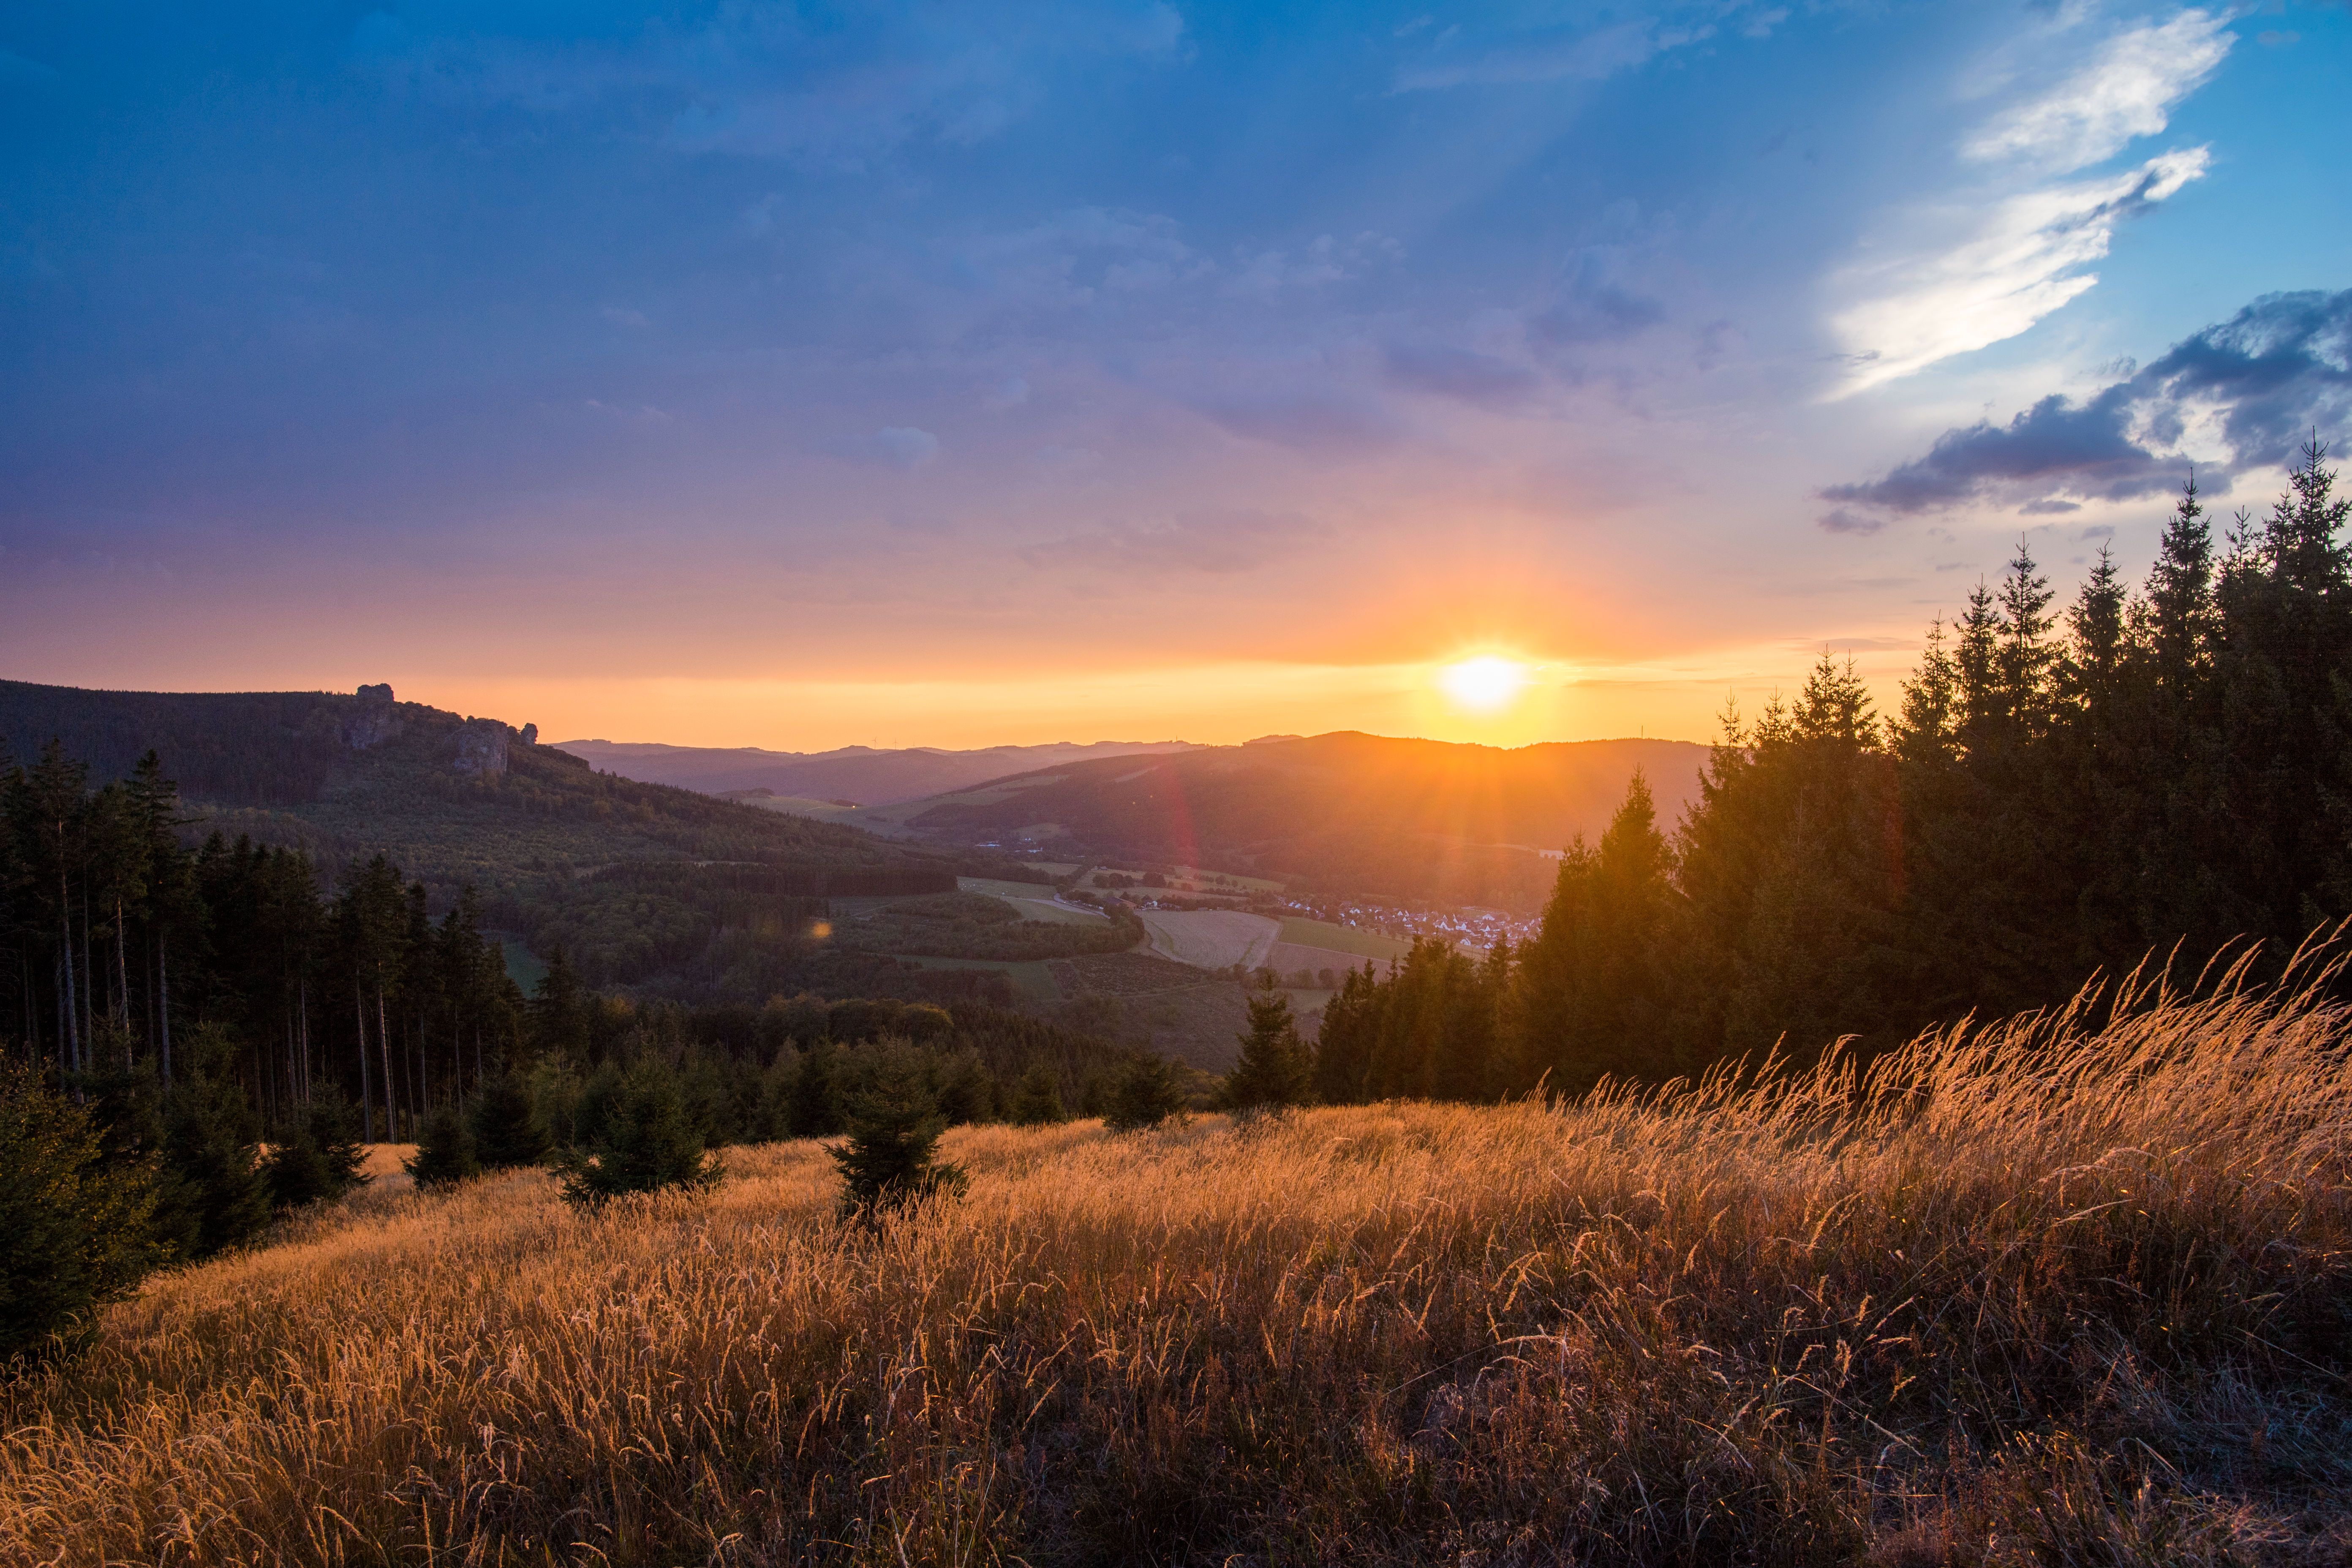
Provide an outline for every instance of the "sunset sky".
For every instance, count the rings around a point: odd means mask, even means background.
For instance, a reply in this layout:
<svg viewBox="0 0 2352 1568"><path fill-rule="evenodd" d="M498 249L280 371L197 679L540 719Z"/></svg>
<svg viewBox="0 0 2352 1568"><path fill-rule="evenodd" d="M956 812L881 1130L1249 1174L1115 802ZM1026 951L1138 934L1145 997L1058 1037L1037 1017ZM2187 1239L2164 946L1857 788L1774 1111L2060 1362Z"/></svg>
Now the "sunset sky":
<svg viewBox="0 0 2352 1568"><path fill-rule="evenodd" d="M2067 593L2104 542L2136 580L2190 461L2220 513L2268 503L2293 444L2352 435L2352 12L2341 5L1899 4L1079 5L449 4L0 7L0 678L190 690L394 684L402 696L572 736L782 748L1249 736L1348 728L1507 742L1643 733L1706 740L1728 693L1751 708L1827 650L1852 655L1888 699L1925 629L2025 539Z"/></svg>

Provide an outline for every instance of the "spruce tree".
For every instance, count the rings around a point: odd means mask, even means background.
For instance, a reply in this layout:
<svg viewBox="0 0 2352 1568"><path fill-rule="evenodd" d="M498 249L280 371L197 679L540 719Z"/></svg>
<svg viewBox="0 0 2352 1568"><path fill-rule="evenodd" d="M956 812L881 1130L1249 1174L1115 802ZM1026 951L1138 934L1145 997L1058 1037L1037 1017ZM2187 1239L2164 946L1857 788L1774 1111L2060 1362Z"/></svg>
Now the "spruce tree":
<svg viewBox="0 0 2352 1568"><path fill-rule="evenodd" d="M74 1347L86 1337L100 1307L130 1295L147 1270L163 1259L149 1228L156 1196L150 1162L108 1159L89 1112L47 1088L37 1070L9 1057L0 1057L0 1363Z"/></svg>
<svg viewBox="0 0 2352 1568"><path fill-rule="evenodd" d="M538 1165L549 1152L549 1138L536 1113L529 1086L511 1073L499 1075L479 1088L466 1114L478 1158L484 1168L494 1171Z"/></svg>
<svg viewBox="0 0 2352 1568"><path fill-rule="evenodd" d="M937 1142L948 1124L929 1081L928 1065L913 1047L900 1044L881 1048L869 1084L846 1097L848 1135L845 1142L827 1149L844 1180L844 1209L869 1215L963 1185L962 1169L936 1159Z"/></svg>
<svg viewBox="0 0 2352 1568"><path fill-rule="evenodd" d="M1016 1082L1007 1107L1008 1120L1015 1126L1033 1127L1060 1123L1067 1120L1056 1073L1045 1062L1033 1063Z"/></svg>
<svg viewBox="0 0 2352 1568"><path fill-rule="evenodd" d="M584 1152L574 1152L562 1164L565 1196L575 1203L594 1204L618 1195L653 1192L673 1187L699 1192L716 1184L724 1174L723 1167L710 1155L689 1114L674 1073L661 1060L645 1058L622 1078L602 1125Z"/></svg>
<svg viewBox="0 0 2352 1568"><path fill-rule="evenodd" d="M480 1175L482 1168L466 1117L454 1104L443 1103L426 1118L418 1141L416 1153L402 1162L419 1189L430 1191L451 1187Z"/></svg>
<svg viewBox="0 0 2352 1568"><path fill-rule="evenodd" d="M1312 1093L1313 1067L1307 1048L1299 1038L1286 994L1268 984L1248 997L1249 1029L1238 1037L1242 1048L1235 1065L1225 1077L1219 1100L1224 1109L1241 1112L1276 1111L1308 1103Z"/></svg>
<svg viewBox="0 0 2352 1568"><path fill-rule="evenodd" d="M360 1142L357 1114L340 1096L330 1096L297 1108L264 1163L274 1205L287 1210L337 1198L370 1179L361 1171L367 1151Z"/></svg>
<svg viewBox="0 0 2352 1568"><path fill-rule="evenodd" d="M829 1037L821 1036L799 1054L787 1101L786 1130L794 1138L826 1137L842 1131L840 1096L838 1085L839 1055Z"/></svg>
<svg viewBox="0 0 2352 1568"><path fill-rule="evenodd" d="M248 1101L235 1085L206 1072L184 1075L165 1096L163 1113L162 1171L155 1220L157 1233L183 1260L201 1259L249 1241L265 1228L270 1218L271 1192L261 1161L257 1131Z"/></svg>
<svg viewBox="0 0 2352 1568"><path fill-rule="evenodd" d="M1174 1064L1156 1055L1144 1053L1135 1056L1112 1082L1104 1115L1105 1126L1112 1131L1131 1131L1154 1128L1172 1118L1181 1118L1187 1110L1187 1099Z"/></svg>

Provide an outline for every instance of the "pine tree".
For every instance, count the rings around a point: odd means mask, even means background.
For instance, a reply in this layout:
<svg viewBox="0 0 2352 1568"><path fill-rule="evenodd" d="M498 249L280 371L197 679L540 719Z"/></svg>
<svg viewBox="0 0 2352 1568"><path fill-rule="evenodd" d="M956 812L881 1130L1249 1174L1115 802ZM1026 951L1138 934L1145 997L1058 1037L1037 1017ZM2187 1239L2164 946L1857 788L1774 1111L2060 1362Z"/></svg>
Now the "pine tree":
<svg viewBox="0 0 2352 1568"><path fill-rule="evenodd" d="M844 1209L870 1215L940 1193L959 1190L966 1179L961 1168L936 1159L937 1142L948 1124L929 1081L928 1064L911 1046L894 1044L881 1048L870 1084L847 1098L848 1136L844 1143L827 1148L844 1181Z"/></svg>
<svg viewBox="0 0 2352 1568"><path fill-rule="evenodd" d="M1062 1123L1068 1119L1061 1095L1058 1079L1051 1067L1043 1062L1033 1063L1016 1082L1007 1108L1007 1118L1014 1126L1032 1127Z"/></svg>
<svg viewBox="0 0 2352 1568"><path fill-rule="evenodd" d="M562 1163L565 1195L575 1203L594 1204L614 1196L675 1188L705 1191L723 1178L723 1166L709 1152L688 1111L675 1075L663 1062L646 1058L627 1072L586 1152L575 1152Z"/></svg>
<svg viewBox="0 0 2352 1568"><path fill-rule="evenodd" d="M451 1187L478 1176L483 1172L465 1115L456 1105L445 1102L431 1112L422 1128L415 1154L402 1163L418 1188L430 1191Z"/></svg>
<svg viewBox="0 0 2352 1568"><path fill-rule="evenodd" d="M1307 1103L1312 1092L1313 1066L1307 1049L1298 1036L1286 994L1267 984L1248 997L1249 1029L1238 1037L1242 1047L1237 1062L1225 1078L1220 1100L1225 1109L1239 1111L1279 1110Z"/></svg>

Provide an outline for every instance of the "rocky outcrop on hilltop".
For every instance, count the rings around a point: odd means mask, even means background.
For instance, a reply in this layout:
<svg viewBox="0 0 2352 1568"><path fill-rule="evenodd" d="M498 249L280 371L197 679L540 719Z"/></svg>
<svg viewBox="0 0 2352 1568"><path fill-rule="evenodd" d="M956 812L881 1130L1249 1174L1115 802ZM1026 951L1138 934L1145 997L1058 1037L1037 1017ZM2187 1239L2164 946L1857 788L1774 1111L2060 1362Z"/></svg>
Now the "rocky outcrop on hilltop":
<svg viewBox="0 0 2352 1568"><path fill-rule="evenodd" d="M390 683L359 686L353 702L341 718L341 733L344 745L354 751L370 749L400 733L403 728Z"/></svg>
<svg viewBox="0 0 2352 1568"><path fill-rule="evenodd" d="M508 771L510 741L515 732L500 721L468 718L457 732L454 769L460 773L487 779L502 775Z"/></svg>

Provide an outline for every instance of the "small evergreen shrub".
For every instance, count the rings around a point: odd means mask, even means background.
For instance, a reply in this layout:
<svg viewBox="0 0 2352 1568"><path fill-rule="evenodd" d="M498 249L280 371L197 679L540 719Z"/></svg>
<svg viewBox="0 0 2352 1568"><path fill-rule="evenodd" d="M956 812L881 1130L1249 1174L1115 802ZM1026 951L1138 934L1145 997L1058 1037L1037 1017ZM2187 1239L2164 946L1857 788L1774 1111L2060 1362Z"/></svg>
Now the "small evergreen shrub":
<svg viewBox="0 0 2352 1568"><path fill-rule="evenodd" d="M937 1193L959 1190L966 1181L963 1170L936 1159L937 1142L949 1123L929 1084L927 1064L912 1047L886 1046L875 1064L870 1083L848 1098L848 1137L844 1143L827 1149L844 1180L843 1208L869 1215Z"/></svg>
<svg viewBox="0 0 2352 1568"><path fill-rule="evenodd" d="M1058 1079L1049 1065L1040 1061L1028 1068L1015 1084L1006 1109L1009 1121L1017 1126L1031 1127L1061 1123L1068 1119L1061 1096Z"/></svg>
<svg viewBox="0 0 2352 1568"><path fill-rule="evenodd" d="M550 1141L537 1113L529 1086L513 1075L502 1075L482 1085L466 1112L477 1158L485 1170L502 1170L539 1164L549 1153Z"/></svg>
<svg viewBox="0 0 2352 1568"><path fill-rule="evenodd" d="M716 1184L724 1173L691 1119L674 1074L661 1062L648 1058L622 1077L590 1147L571 1153L562 1163L564 1194L574 1203L595 1204L614 1196L676 1187L701 1191Z"/></svg>
<svg viewBox="0 0 2352 1568"><path fill-rule="evenodd" d="M466 1117L456 1106L446 1103L430 1112L421 1131L415 1154L402 1163L419 1189L429 1191L451 1187L479 1175L482 1168Z"/></svg>
<svg viewBox="0 0 2352 1568"><path fill-rule="evenodd" d="M181 1260L202 1259L249 1241L266 1227L271 1216L271 1187L262 1162L257 1122L243 1092L232 1083L194 1072L175 1084L163 1097L159 1196L154 1221L156 1233Z"/></svg>
<svg viewBox="0 0 2352 1568"><path fill-rule="evenodd" d="M370 1179L360 1170L366 1152L360 1141L357 1114L346 1101L336 1098L316 1100L301 1108L263 1163L274 1206L286 1210L338 1198Z"/></svg>
<svg viewBox="0 0 2352 1568"><path fill-rule="evenodd" d="M1159 1126L1171 1117L1181 1118L1189 1106L1176 1066L1166 1059L1153 1055L1139 1055L1112 1082L1104 1113L1105 1125L1113 1131L1139 1131Z"/></svg>
<svg viewBox="0 0 2352 1568"><path fill-rule="evenodd" d="M88 1335L98 1310L131 1293L143 1275L163 1258L149 1228L156 1199L152 1167L146 1160L109 1162L89 1112L50 1090L33 1069L11 1058L0 1060L0 1363L76 1348Z"/></svg>

